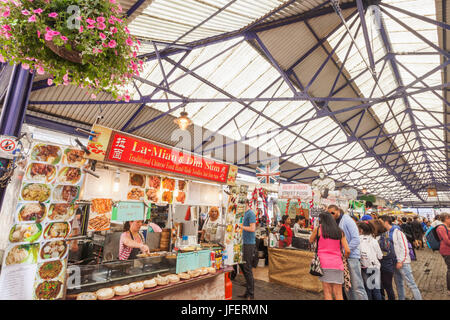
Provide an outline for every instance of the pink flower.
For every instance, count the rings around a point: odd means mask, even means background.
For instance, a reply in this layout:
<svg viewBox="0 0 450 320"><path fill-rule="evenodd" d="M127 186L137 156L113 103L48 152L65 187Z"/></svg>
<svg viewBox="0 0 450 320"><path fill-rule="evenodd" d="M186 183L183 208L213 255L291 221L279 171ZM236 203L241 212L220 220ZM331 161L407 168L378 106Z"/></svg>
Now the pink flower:
<svg viewBox="0 0 450 320"><path fill-rule="evenodd" d="M40 39L41 34L39 30L37 30L38 39L39 37Z"/></svg>
<svg viewBox="0 0 450 320"><path fill-rule="evenodd" d="M63 80L66 81L64 82L69 81L68 73L67 73L63 76Z"/></svg>
<svg viewBox="0 0 450 320"><path fill-rule="evenodd" d="M107 38L105 34L101 32L100 31L99 35L102 40L105 40Z"/></svg>
<svg viewBox="0 0 450 320"><path fill-rule="evenodd" d="M2 25L2 29L5 31L11 31L11 27L8 25Z"/></svg>
<svg viewBox="0 0 450 320"><path fill-rule="evenodd" d="M48 86L51 86L53 83L53 81L50 77L47 81Z"/></svg>
<svg viewBox="0 0 450 320"><path fill-rule="evenodd" d="M115 24L115 20L113 18L109 18L108 20L109 24L113 24L114 25Z"/></svg>
<svg viewBox="0 0 450 320"><path fill-rule="evenodd" d="M87 21L86 22L90 25L91 25L95 24L95 20L94 20L90 18L89 18L85 20Z"/></svg>
<svg viewBox="0 0 450 320"><path fill-rule="evenodd" d="M40 65L39 66L36 71L37 71L38 74L43 75L45 72L44 68Z"/></svg>
<svg viewBox="0 0 450 320"><path fill-rule="evenodd" d="M96 99L97 98L95 94L93 93L92 92L91 97L92 99Z"/></svg>
<svg viewBox="0 0 450 320"><path fill-rule="evenodd" d="M29 64L23 63L22 66L23 69L28 70L30 68Z"/></svg>
<svg viewBox="0 0 450 320"><path fill-rule="evenodd" d="M44 11L40 8L36 9L33 11L35 14L40 14Z"/></svg>
<svg viewBox="0 0 450 320"><path fill-rule="evenodd" d="M36 15L32 15L28 20L28 22L36 22Z"/></svg>
<svg viewBox="0 0 450 320"><path fill-rule="evenodd" d="M2 16L5 17L9 17L10 16L10 12L9 8L4 12L3 11Z"/></svg>
<svg viewBox="0 0 450 320"><path fill-rule="evenodd" d="M115 27L111 27L110 30L110 32L114 34L118 32L118 29Z"/></svg>
<svg viewBox="0 0 450 320"><path fill-rule="evenodd" d="M97 25L97 27L99 30L103 30L107 28L106 27L105 23L101 22L100 21Z"/></svg>
<svg viewBox="0 0 450 320"><path fill-rule="evenodd" d="M126 41L126 44L130 46L132 46L134 43L131 38L132 37L128 37Z"/></svg>
<svg viewBox="0 0 450 320"><path fill-rule="evenodd" d="M91 29L95 28L95 25L90 25L86 26L87 29Z"/></svg>
<svg viewBox="0 0 450 320"><path fill-rule="evenodd" d="M1 63L5 63L5 61L4 57L0 54L0 61Z"/></svg>
<svg viewBox="0 0 450 320"><path fill-rule="evenodd" d="M69 41L67 40L69 39L65 36L60 36L61 39L65 42Z"/></svg>
<svg viewBox="0 0 450 320"><path fill-rule="evenodd" d="M111 40L108 45L110 48L115 48L117 46L117 42L115 40Z"/></svg>
<svg viewBox="0 0 450 320"><path fill-rule="evenodd" d="M103 17L102 16L98 17L96 18L98 19L96 19L98 23L103 23L107 20Z"/></svg>
<svg viewBox="0 0 450 320"><path fill-rule="evenodd" d="M84 27L81 25L79 29L79 31L81 34L84 30Z"/></svg>
<svg viewBox="0 0 450 320"><path fill-rule="evenodd" d="M131 97L130 98L130 94L129 96L128 94L124 96L126 102L129 102Z"/></svg>
<svg viewBox="0 0 450 320"><path fill-rule="evenodd" d="M112 4L116 4L116 0L110 0L108 1Z"/></svg>
<svg viewBox="0 0 450 320"><path fill-rule="evenodd" d="M23 10L20 12L24 15L30 15L30 12L27 10Z"/></svg>
<svg viewBox="0 0 450 320"><path fill-rule="evenodd" d="M53 12L48 15L50 18L54 18L58 17L58 13L54 12Z"/></svg>
<svg viewBox="0 0 450 320"><path fill-rule="evenodd" d="M126 27L124 27L125 32L128 34L130 34L130 32L128 28Z"/></svg>

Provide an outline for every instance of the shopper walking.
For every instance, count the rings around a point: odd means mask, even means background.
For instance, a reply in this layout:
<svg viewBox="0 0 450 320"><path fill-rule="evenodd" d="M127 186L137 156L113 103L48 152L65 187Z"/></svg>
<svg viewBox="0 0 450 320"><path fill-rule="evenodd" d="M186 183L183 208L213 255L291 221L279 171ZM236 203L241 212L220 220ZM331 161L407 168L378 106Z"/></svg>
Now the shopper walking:
<svg viewBox="0 0 450 320"><path fill-rule="evenodd" d="M441 217L440 215L436 215L434 220L432 224L431 225L432 229L433 228L441 224L443 224L442 220L441 222Z"/></svg>
<svg viewBox="0 0 450 320"><path fill-rule="evenodd" d="M381 265L380 260L384 257L378 242L373 236L374 230L373 226L367 221L357 223L360 235L360 247L362 274L367 295L369 300L382 300L381 293L381 282L380 271Z"/></svg>
<svg viewBox="0 0 450 320"><path fill-rule="evenodd" d="M351 289L347 293L349 300L368 300L368 298L361 273L360 252L359 248L360 244L359 233L358 228L354 220L349 215L345 214L335 205L330 205L328 208L328 212L334 217L339 227L343 230L350 249L350 254L348 260L348 265L351 283Z"/></svg>
<svg viewBox="0 0 450 320"><path fill-rule="evenodd" d="M414 246L416 249L420 249L423 248L423 238L424 234L423 227L420 222L419 223L418 217L414 217L412 222L411 225L413 233L414 239Z"/></svg>
<svg viewBox="0 0 450 320"><path fill-rule="evenodd" d="M310 239L310 243L314 243L318 240L318 249L317 253L324 274L318 279L322 282L324 293L324 300L333 300L333 295L335 300L343 300L342 287L344 280L344 264L342 258L342 253L341 248L344 248L344 257L347 258L350 254L350 249L346 240L344 232L340 229L332 215L327 212L324 212L319 215L320 225L314 229Z"/></svg>
<svg viewBox="0 0 450 320"><path fill-rule="evenodd" d="M387 295L388 300L395 300L395 294L393 288L393 280L394 272L396 264L396 258L393 241L389 236L389 233L381 219L369 222L374 228L374 236L378 242L380 246L383 256L380 262L381 264L380 270L381 276L381 293L383 300L386 300L385 296Z"/></svg>
<svg viewBox="0 0 450 320"><path fill-rule="evenodd" d="M238 297L244 298L250 300L254 300L254 280L252 270L252 264L256 246L256 240L255 236L256 226L256 218L255 213L251 210L250 205L250 200L246 199L246 205L245 212L243 220L243 235L242 233L243 241L243 259L245 263L240 265L240 266L243 271L246 282L246 290L245 294Z"/></svg>
<svg viewBox="0 0 450 320"><path fill-rule="evenodd" d="M396 256L397 263L394 272L394 280L396 284L397 292L399 300L405 300L404 284L402 283L405 281L412 292L415 300L423 300L419 289L414 279L411 266L411 259L409 253L408 245L406 236L403 233L397 226L392 226L392 218L389 216L382 216L381 219L384 223L386 228L389 232L389 237L392 239Z"/></svg>
<svg viewBox="0 0 450 320"><path fill-rule="evenodd" d="M441 255L442 255L447 266L447 292L450 296L450 239L449 235L450 223L450 213L445 213L440 216L442 224L437 226L436 230L436 234L437 234L440 241L440 246L439 251Z"/></svg>

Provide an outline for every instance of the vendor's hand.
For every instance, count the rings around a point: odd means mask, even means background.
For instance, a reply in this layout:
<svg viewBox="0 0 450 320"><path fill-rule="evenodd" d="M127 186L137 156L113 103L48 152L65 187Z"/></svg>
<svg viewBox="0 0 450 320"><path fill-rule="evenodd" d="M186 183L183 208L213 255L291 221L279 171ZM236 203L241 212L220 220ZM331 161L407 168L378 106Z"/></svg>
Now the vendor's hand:
<svg viewBox="0 0 450 320"><path fill-rule="evenodd" d="M403 267L403 263L399 262L398 262L396 266L397 269L401 269Z"/></svg>
<svg viewBox="0 0 450 320"><path fill-rule="evenodd" d="M150 251L149 247L147 245L143 244L142 244L140 248L140 250L144 253L149 253Z"/></svg>

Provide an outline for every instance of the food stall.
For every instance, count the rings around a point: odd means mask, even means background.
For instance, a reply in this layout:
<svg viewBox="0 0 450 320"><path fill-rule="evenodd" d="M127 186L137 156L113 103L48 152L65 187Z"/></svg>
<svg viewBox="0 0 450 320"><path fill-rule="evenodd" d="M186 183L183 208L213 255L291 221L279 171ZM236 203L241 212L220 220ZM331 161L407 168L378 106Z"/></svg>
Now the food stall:
<svg viewBox="0 0 450 320"><path fill-rule="evenodd" d="M268 251L269 255L269 281L313 292L322 292L322 286L318 278L309 274L311 260L314 258L314 252L309 244L309 240L311 229L305 228L298 238L288 239L289 246L285 246L280 240L280 236L276 231L269 234L270 239ZM303 215L308 220L316 217L316 210L312 208L309 200L312 199L312 191L310 186L305 184L281 184L278 196L278 203L281 213L289 215L293 219L297 215Z"/></svg>
<svg viewBox="0 0 450 320"><path fill-rule="evenodd" d="M223 189L226 184L235 182L237 167L188 154L175 149L107 128L94 125L87 147L74 148L53 143L35 142L32 147L18 201L15 223L11 228L10 246L5 253L0 281L0 296L6 298L45 300L62 299L100 300L121 299L225 299L225 273L230 270L223 262L223 246L216 243L198 243L199 213L213 206L220 208L222 220L226 211L223 207ZM131 260L118 260L120 238L125 221L146 221L141 230L150 252Z"/></svg>

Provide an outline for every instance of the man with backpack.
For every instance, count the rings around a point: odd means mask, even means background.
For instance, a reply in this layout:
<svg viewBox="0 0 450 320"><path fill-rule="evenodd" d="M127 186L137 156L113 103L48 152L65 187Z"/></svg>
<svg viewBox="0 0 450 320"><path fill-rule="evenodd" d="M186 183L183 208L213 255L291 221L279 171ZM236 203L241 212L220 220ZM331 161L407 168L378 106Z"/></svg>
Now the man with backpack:
<svg viewBox="0 0 450 320"><path fill-rule="evenodd" d="M392 226L392 218L389 216L383 216L379 219L383 221L385 226L389 233L389 237L392 239L396 256L396 267L394 271L394 278L396 285L398 297L399 300L405 300L404 281L405 281L412 292L415 300L423 300L419 289L414 279L411 266L411 259L408 246L408 240L398 226Z"/></svg>

